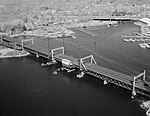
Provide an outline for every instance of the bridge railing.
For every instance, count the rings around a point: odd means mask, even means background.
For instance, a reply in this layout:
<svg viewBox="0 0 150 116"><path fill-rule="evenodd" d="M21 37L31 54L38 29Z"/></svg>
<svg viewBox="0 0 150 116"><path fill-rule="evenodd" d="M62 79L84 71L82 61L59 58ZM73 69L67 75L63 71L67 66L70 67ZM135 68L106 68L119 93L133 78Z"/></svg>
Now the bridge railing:
<svg viewBox="0 0 150 116"><path fill-rule="evenodd" d="M24 44L26 42L30 42L31 41L32 46L33 44L33 38L31 39L23 40L22 39L21 44L23 50Z"/></svg>
<svg viewBox="0 0 150 116"><path fill-rule="evenodd" d="M90 63L93 64L97 65L97 64L93 56L94 55L91 55L84 57L79 60L80 71L83 67L86 71L87 70L86 66L84 64L85 60L90 59Z"/></svg>
<svg viewBox="0 0 150 116"><path fill-rule="evenodd" d="M55 54L56 56L55 52L57 51L61 51L62 53L60 54L64 54L64 47L60 47L58 48L52 49L50 53L49 54L49 58L51 55L52 61L55 60L54 57ZM57 54L58 54L58 53L57 52Z"/></svg>

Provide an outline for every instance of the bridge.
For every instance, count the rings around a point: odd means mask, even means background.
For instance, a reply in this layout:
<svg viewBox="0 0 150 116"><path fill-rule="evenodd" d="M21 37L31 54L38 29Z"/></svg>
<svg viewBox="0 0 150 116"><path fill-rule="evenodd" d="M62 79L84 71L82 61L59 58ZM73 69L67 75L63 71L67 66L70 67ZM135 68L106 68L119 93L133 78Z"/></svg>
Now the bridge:
<svg viewBox="0 0 150 116"><path fill-rule="evenodd" d="M132 91L132 95L134 96L138 94L137 93L150 97L150 81L146 80L146 73L145 69L144 72L139 74L139 75L134 76L130 76L125 74L120 73L116 71L111 70L98 65L97 64L92 55L90 55L86 57L80 58L82 59L77 59L72 57L65 54L55 54L54 57L54 59L60 62L64 59L70 60L73 63L74 67L75 67L81 70L86 74L91 75L93 77L95 77L104 81L104 84L111 83L121 87ZM89 59L89 61L85 61L88 59Z"/></svg>
<svg viewBox="0 0 150 116"><path fill-rule="evenodd" d="M9 46L12 44L31 53L36 55L38 57L40 56L46 58L46 59L50 59L53 61L61 62L62 64L63 59L66 59L71 62L71 66L72 65L74 69L79 70L85 74L87 74L97 78L103 80L104 84L111 83L123 88L130 90L131 90L132 95L134 96L138 94L139 94L150 97L150 81L146 79L146 71L143 72L138 75L133 76L125 74L103 67L97 64L93 56L91 55L78 59L79 58L75 58L64 53L64 47L61 47L52 49L49 51L45 48L44 47L42 48L35 44L34 43L34 39L18 40L14 39L16 38L12 38L5 36L7 37L1 38L0 43L0 44L8 47L12 47L13 46ZM68 66L67 68L73 68Z"/></svg>
<svg viewBox="0 0 150 116"><path fill-rule="evenodd" d="M92 20L98 20L111 21L137 21L142 17L128 16L97 16L92 18L94 19Z"/></svg>
<svg viewBox="0 0 150 116"><path fill-rule="evenodd" d="M76 19L79 20L77 19L82 20L96 20L111 21L137 21L142 18L144 17L141 16L67 16L67 17L72 19ZM66 17L65 15L64 17Z"/></svg>

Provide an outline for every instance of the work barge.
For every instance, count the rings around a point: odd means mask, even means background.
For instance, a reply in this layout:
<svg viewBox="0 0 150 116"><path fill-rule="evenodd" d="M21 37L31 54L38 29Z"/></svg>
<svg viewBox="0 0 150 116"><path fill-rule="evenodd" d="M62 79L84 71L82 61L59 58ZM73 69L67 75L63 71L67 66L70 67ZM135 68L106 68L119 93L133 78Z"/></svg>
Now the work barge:
<svg viewBox="0 0 150 116"><path fill-rule="evenodd" d="M131 90L132 94L132 97L136 96L138 94L144 95L145 96L150 97L150 80L146 79L146 73L145 69L144 72L138 75L133 76L125 74L106 68L101 66L97 64L92 54L86 57L80 58L75 58L66 54L65 54L64 50L65 48L64 47L60 47L49 50L48 50L45 48L34 44L34 38L30 39L22 40L17 40L17 39L6 36L3 37L1 37L0 41L0 45L20 50L24 49L26 51L36 55L36 57L39 57L40 56L49 60L50 58L52 62L61 62L62 64L65 68L63 69L67 69L68 73L72 71L68 71L73 69L78 70L80 70L76 72L80 72L81 75L77 74L77 77L81 78L82 77L86 74L90 75L99 79L103 80L104 84L106 84L111 83L123 88L130 90ZM65 63L66 61L66 65Z"/></svg>

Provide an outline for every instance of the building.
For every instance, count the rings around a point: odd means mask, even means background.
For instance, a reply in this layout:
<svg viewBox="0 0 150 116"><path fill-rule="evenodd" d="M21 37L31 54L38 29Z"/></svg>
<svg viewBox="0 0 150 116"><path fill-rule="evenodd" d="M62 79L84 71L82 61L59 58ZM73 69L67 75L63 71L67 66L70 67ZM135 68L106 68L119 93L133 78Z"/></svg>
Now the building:
<svg viewBox="0 0 150 116"><path fill-rule="evenodd" d="M142 34L144 34L150 31L150 19L148 18L141 18L143 19L139 19L139 21L134 23L136 25L140 26L141 35Z"/></svg>

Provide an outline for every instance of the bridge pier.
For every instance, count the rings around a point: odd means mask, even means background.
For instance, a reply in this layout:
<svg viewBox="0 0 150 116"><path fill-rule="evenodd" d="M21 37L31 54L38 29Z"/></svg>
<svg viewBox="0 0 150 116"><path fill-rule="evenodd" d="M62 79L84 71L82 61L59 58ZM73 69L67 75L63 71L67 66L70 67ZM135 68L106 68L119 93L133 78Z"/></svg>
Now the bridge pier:
<svg viewBox="0 0 150 116"><path fill-rule="evenodd" d="M144 72L136 76L134 76L133 81L133 82L132 95L135 96L136 96L135 85L136 87L136 80L141 77L143 77L142 80L145 81L146 75L146 70L144 70Z"/></svg>
<svg viewBox="0 0 150 116"><path fill-rule="evenodd" d="M39 58L39 54L37 52L36 57L37 58Z"/></svg>

